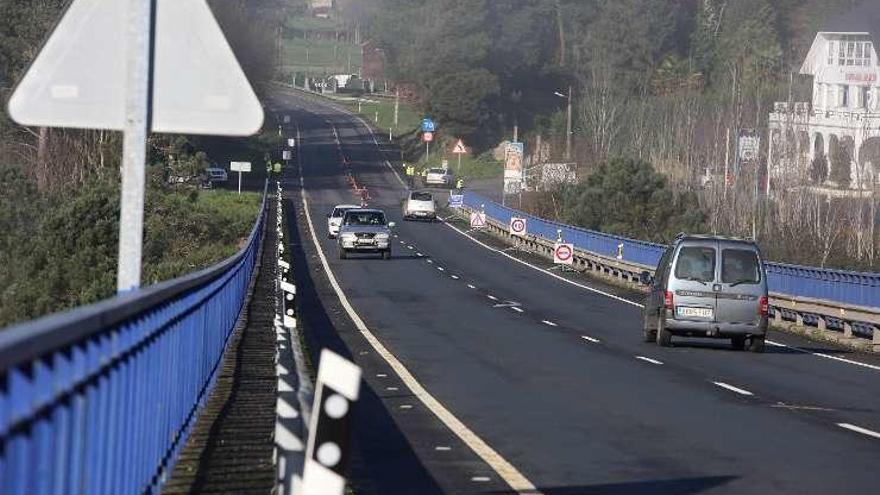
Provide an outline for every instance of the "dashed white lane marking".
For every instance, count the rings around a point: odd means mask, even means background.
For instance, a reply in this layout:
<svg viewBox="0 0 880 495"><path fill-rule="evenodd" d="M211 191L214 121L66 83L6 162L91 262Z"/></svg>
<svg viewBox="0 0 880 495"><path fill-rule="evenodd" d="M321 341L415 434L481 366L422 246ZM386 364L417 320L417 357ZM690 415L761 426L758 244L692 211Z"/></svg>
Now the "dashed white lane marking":
<svg viewBox="0 0 880 495"><path fill-rule="evenodd" d="M487 298L494 301L498 301L498 298L492 295L487 295Z"/></svg>
<svg viewBox="0 0 880 495"><path fill-rule="evenodd" d="M580 337L584 340L594 343L600 343L602 342L598 339L590 336L583 335Z"/></svg>
<svg viewBox="0 0 880 495"><path fill-rule="evenodd" d="M405 410L412 409L413 406L409 404L402 404L404 405L400 405L399 408Z"/></svg>
<svg viewBox="0 0 880 495"><path fill-rule="evenodd" d="M437 270L442 272L446 270L442 267L437 267Z"/></svg>
<svg viewBox="0 0 880 495"><path fill-rule="evenodd" d="M389 391L397 391L399 390L398 387L386 387L386 390Z"/></svg>
<svg viewBox="0 0 880 495"><path fill-rule="evenodd" d="M435 263L434 262L433 260L429 259L426 261L431 264Z"/></svg>
<svg viewBox="0 0 880 495"><path fill-rule="evenodd" d="M435 449L435 451L451 451L451 447L447 446L436 446Z"/></svg>
<svg viewBox="0 0 880 495"><path fill-rule="evenodd" d="M854 425L847 423L837 423L837 426L852 431L857 432L861 434L875 438L880 439L880 433L875 431L864 428Z"/></svg>
<svg viewBox="0 0 880 495"><path fill-rule="evenodd" d="M515 467L462 422L424 388L398 358L392 354L368 328L358 313L354 310L332 271L317 236L308 205L307 194L303 185L302 163L299 161L300 183L303 209L316 251L329 281L346 312L357 328L374 349L389 365L416 398L421 402L442 422L492 469L513 491L540 495L534 484Z"/></svg>
<svg viewBox="0 0 880 495"><path fill-rule="evenodd" d="M415 254L419 257L422 257L423 255L422 253L418 252Z"/></svg>
<svg viewBox="0 0 880 495"><path fill-rule="evenodd" d="M547 270L517 258L501 250L492 247L478 240L472 236L447 222L442 222L450 228L479 245L490 251L497 253L514 261L569 284L607 297L636 307L643 308L643 305L626 299L594 288L571 280L553 273Z"/></svg>
<svg viewBox="0 0 880 495"><path fill-rule="evenodd" d="M823 353L815 352L773 341L768 340L765 342L769 345L777 347L781 347L804 353L810 354L819 357L858 366L876 371L880 371L880 366L873 365Z"/></svg>
<svg viewBox="0 0 880 495"><path fill-rule="evenodd" d="M748 390L742 389L726 383L722 382L713 381L712 383L717 386L741 395L748 396L753 396L754 394Z"/></svg>
<svg viewBox="0 0 880 495"><path fill-rule="evenodd" d="M524 310L518 307L514 306L512 306L511 309L519 313L523 313L524 311Z"/></svg>
<svg viewBox="0 0 880 495"><path fill-rule="evenodd" d="M662 363L661 361L654 359L643 356L635 356L636 359L640 360L656 365L663 365L663 361Z"/></svg>
<svg viewBox="0 0 880 495"><path fill-rule="evenodd" d="M407 249L412 250L414 250L414 247L410 245L409 246L408 244Z"/></svg>
<svg viewBox="0 0 880 495"><path fill-rule="evenodd" d="M489 477L481 476L475 476L471 478L471 481L476 482L489 482L490 480L490 478Z"/></svg>
<svg viewBox="0 0 880 495"><path fill-rule="evenodd" d="M381 373L377 374L376 373L376 377L380 378L384 378L387 377L387 374Z"/></svg>
<svg viewBox="0 0 880 495"><path fill-rule="evenodd" d="M473 284L468 284L467 287L471 289L476 289L476 286L472 285Z"/></svg>
<svg viewBox="0 0 880 495"><path fill-rule="evenodd" d="M549 320L542 320L542 323L546 324L546 325L555 327L559 325Z"/></svg>
<svg viewBox="0 0 880 495"><path fill-rule="evenodd" d="M451 278L455 280L458 280L460 277L456 275L451 275Z"/></svg>

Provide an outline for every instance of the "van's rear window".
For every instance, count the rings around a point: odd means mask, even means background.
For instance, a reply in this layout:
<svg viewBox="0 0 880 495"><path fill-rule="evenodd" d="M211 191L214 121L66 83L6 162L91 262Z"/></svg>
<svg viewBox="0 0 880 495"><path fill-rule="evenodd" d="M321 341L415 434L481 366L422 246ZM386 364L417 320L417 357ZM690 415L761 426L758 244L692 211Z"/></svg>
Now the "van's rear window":
<svg viewBox="0 0 880 495"><path fill-rule="evenodd" d="M433 197L430 193L416 192L411 194L411 199L415 201L432 201Z"/></svg>
<svg viewBox="0 0 880 495"><path fill-rule="evenodd" d="M736 283L758 283L761 279L761 275L759 263L756 253L752 250L732 249L724 249L722 252L722 282L731 284Z"/></svg>
<svg viewBox="0 0 880 495"><path fill-rule="evenodd" d="M676 265L675 272L675 278L683 280L692 280L702 282L710 282L714 281L716 253L714 248L708 247L683 247L680 251Z"/></svg>

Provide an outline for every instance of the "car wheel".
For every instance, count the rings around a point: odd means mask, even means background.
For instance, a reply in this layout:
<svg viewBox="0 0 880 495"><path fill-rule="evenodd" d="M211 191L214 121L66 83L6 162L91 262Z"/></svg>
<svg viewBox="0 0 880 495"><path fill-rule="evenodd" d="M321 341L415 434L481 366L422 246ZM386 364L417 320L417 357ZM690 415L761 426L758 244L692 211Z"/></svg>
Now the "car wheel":
<svg viewBox="0 0 880 495"><path fill-rule="evenodd" d="M745 337L740 336L736 336L731 338L731 345L733 350L740 351L744 350L745 346L745 341L746 341Z"/></svg>
<svg viewBox="0 0 880 495"><path fill-rule="evenodd" d="M339 249L339 259L341 259L343 260L347 258L347 253L345 249Z"/></svg>
<svg viewBox="0 0 880 495"><path fill-rule="evenodd" d="M382 252L382 257L384 260L388 260L391 259L391 253L390 249Z"/></svg>
<svg viewBox="0 0 880 495"><path fill-rule="evenodd" d="M665 328L665 323L662 316L659 316L657 321L656 338L656 343L662 347L667 347L671 346L672 340L672 335L670 331Z"/></svg>
<svg viewBox="0 0 880 495"><path fill-rule="evenodd" d="M643 338L644 342L649 343L656 341L656 335L655 331L651 330L649 326L649 320L646 314L643 319Z"/></svg>
<svg viewBox="0 0 880 495"><path fill-rule="evenodd" d="M756 353L763 353L765 348L765 336L752 336L749 340L748 351Z"/></svg>

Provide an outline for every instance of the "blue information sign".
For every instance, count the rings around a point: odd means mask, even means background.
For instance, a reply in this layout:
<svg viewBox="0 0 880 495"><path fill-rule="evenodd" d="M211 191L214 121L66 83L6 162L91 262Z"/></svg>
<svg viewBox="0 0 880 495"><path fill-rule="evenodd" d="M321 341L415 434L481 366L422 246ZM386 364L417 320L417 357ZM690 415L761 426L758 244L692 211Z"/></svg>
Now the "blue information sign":
<svg viewBox="0 0 880 495"><path fill-rule="evenodd" d="M434 121L430 118L424 118L422 121L422 131L425 132L435 132L435 125Z"/></svg>
<svg viewBox="0 0 880 495"><path fill-rule="evenodd" d="M449 199L449 208L463 208L463 195L459 194L458 195L452 194Z"/></svg>

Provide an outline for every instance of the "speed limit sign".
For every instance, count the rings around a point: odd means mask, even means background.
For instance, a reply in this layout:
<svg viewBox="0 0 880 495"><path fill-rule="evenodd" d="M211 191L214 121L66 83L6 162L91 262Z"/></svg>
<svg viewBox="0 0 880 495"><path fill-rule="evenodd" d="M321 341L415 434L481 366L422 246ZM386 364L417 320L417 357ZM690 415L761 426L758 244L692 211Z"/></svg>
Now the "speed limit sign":
<svg viewBox="0 0 880 495"><path fill-rule="evenodd" d="M554 249L554 264L565 265L573 265L573 260L574 248L573 244L563 243L556 243Z"/></svg>
<svg viewBox="0 0 880 495"><path fill-rule="evenodd" d="M512 217L509 224L509 231L510 235L515 236L519 236L521 237L526 236L527 230L527 222L525 218Z"/></svg>

